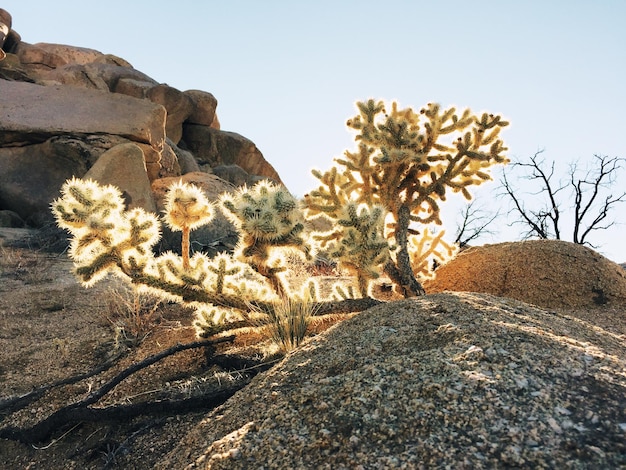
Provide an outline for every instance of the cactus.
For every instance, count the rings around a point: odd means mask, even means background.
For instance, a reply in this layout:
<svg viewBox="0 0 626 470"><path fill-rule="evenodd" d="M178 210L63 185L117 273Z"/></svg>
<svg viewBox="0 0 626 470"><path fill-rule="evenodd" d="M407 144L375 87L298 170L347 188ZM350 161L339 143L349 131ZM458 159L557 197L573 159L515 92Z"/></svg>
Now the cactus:
<svg viewBox="0 0 626 470"><path fill-rule="evenodd" d="M237 310L246 310L250 301L266 302L274 299L263 278L251 270L249 266L228 255L220 255L212 259L201 253L189 257L188 243L189 231L210 221L215 212L199 189L191 185L177 184L171 188L166 198L166 214L163 220L174 230L181 230L185 234L187 250L183 248L181 257L168 251L156 257L151 250L158 240L160 223L156 216L139 209L125 210L120 190L111 186L102 186L93 181L72 178L62 186L61 197L52 202L52 211L59 226L69 231L73 235L69 254L74 262L74 272L84 286L89 287L109 273L115 273L125 278L139 288L172 300L182 302L203 312L211 306Z"/></svg>
<svg viewBox="0 0 626 470"><path fill-rule="evenodd" d="M235 250L235 257L248 265L268 279L275 291L282 296L288 295L288 290L279 276L286 271L284 251L294 252L306 258L311 259L311 248L305 237L303 219L298 202L284 187L265 181L261 181L251 188L244 188L233 195L225 193L221 198L221 204L223 211L238 229L240 233L240 240Z"/></svg>
<svg viewBox="0 0 626 470"><path fill-rule="evenodd" d="M443 243L442 233L428 242L411 241L411 237L420 236L417 227L432 224L441 224L439 203L446 200L448 191L461 193L468 199L472 198L467 188L491 179L488 169L494 164L508 162L502 154L506 149L499 137L500 129L508 124L500 116L484 113L480 116L473 115L468 108L458 115L454 107L443 111L438 104L429 104L417 113L410 108L402 109L393 101L389 113L382 101L357 102L359 114L347 122L348 127L356 131L357 151L345 151L344 158L335 158L335 165L325 172L314 170L312 174L320 180L320 187L304 197L307 217L323 214L337 222L333 233L322 235L321 240L341 240L345 247L341 253L337 252L340 263L349 266L353 263L348 254L356 252L364 239L387 239L389 255L383 254L387 250L381 246L381 257L364 256L355 270L370 274L370 280L382 272L388 275L400 293L407 297L425 293L414 271L423 272L424 257L444 257L444 252L437 249L436 244ZM367 232L374 226L362 226L364 231L360 237L353 236L357 226L342 224L345 219L344 208L354 204L367 207L373 215L379 206L383 208L384 228L377 224L378 237ZM428 238L431 232L423 232Z"/></svg>
<svg viewBox="0 0 626 470"><path fill-rule="evenodd" d="M165 200L165 221L172 230L177 231L182 231L182 249L183 267L189 270L189 243L190 231L208 223L214 218L214 212L212 206L198 187L180 182L172 186L167 193Z"/></svg>
<svg viewBox="0 0 626 470"><path fill-rule="evenodd" d="M430 230L428 224L440 224L438 203L445 200L448 191L459 192L469 199L468 187L490 179L488 169L493 164L506 162L498 130L507 124L498 116L484 114L479 117L466 110L459 116L453 108L444 111L437 105L430 104L418 113L393 105L387 115L383 102L369 101L357 104L360 113L347 124L357 132L358 150L335 160L336 164L327 172L313 171L322 184L299 203L284 187L265 181L222 197L216 207L208 201L200 189L184 183L173 184L166 196L163 220L171 229L183 232L181 256L168 252L157 255L152 251L160 236L160 219L138 208L126 211L120 191L116 188L74 178L62 185L61 197L52 202L52 211L59 226L73 234L69 254L74 261L75 274L86 287L110 273L121 275L138 288L187 305L197 310L194 325L199 335L206 336L216 332L223 321L239 316L243 319L251 308L272 314L287 300L306 299L312 310L320 314L358 311L381 302L370 297L371 282L385 273L405 296L422 294L423 290L416 276L428 276L430 261L443 259L454 252L454 248L443 240L443 232ZM310 261L318 248L322 249L342 267L355 275L357 290L346 284L334 285L333 300L318 299L319 287L314 280L299 286L299 291L289 284L287 255L292 254ZM190 231L212 221L217 208L235 224L239 232L239 241L234 253L209 257L202 253L190 254ZM330 232L310 234L305 229L306 218L321 215L334 221Z"/></svg>

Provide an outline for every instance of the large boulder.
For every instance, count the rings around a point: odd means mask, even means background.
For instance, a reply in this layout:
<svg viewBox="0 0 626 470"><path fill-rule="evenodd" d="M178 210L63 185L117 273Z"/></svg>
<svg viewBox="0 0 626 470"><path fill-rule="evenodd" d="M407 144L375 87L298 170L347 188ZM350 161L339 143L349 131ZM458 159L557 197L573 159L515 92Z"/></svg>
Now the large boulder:
<svg viewBox="0 0 626 470"><path fill-rule="evenodd" d="M17 48L16 52L22 63L26 66L31 66L46 70L54 69L61 66L69 64L77 64L82 65L91 63L104 55L100 52L92 49L66 45L47 43L29 44L25 42L21 42Z"/></svg>
<svg viewBox="0 0 626 470"><path fill-rule="evenodd" d="M44 86L28 83L0 80L0 145L18 145L25 142L42 141L60 134L108 134L147 144L160 152L163 148L165 140L165 108L146 100L139 100L131 97L75 87L55 86Z"/></svg>
<svg viewBox="0 0 626 470"><path fill-rule="evenodd" d="M115 92L138 98L144 98L144 96L128 89L124 86L130 81L134 83L142 83L149 87L155 86L156 82L146 75L130 67L104 62L106 63L90 63L85 65L77 64L70 64L59 67L41 76L37 83L48 85L68 85L86 88L97 89L108 92Z"/></svg>
<svg viewBox="0 0 626 470"><path fill-rule="evenodd" d="M141 208L147 211L156 212L156 206L152 196L151 185L147 175L143 152L136 144L129 143L118 145L105 152L84 176L85 179L92 179L104 185L114 185L123 193L127 208Z"/></svg>
<svg viewBox="0 0 626 470"><path fill-rule="evenodd" d="M175 143L179 142L183 134L182 126L183 122L188 118L194 109L194 105L191 99L185 94L177 89L164 84L158 84L146 91L146 98L153 102L164 106L167 111L166 130L167 136Z"/></svg>
<svg viewBox="0 0 626 470"><path fill-rule="evenodd" d="M195 156L202 170L206 167L212 168L224 165L237 165L250 175L257 176L272 180L278 183L282 183L278 174L271 164L265 160L262 154L253 142L237 133L223 131L207 126L187 123L183 127L183 140L187 147Z"/></svg>
<svg viewBox="0 0 626 470"><path fill-rule="evenodd" d="M210 93L199 90L188 90L183 93L190 99L193 104L193 110L187 119L187 123L192 124L197 124L211 127L215 120L216 108L218 103L216 98Z"/></svg>
<svg viewBox="0 0 626 470"><path fill-rule="evenodd" d="M509 297L549 308L586 308L606 304L619 304L626 301L626 272L618 265L588 247L560 240L530 240L521 242L511 242L473 247L462 252L449 262L437 269L435 278L424 283L427 292L456 291L482 292L504 297Z"/></svg>
<svg viewBox="0 0 626 470"><path fill-rule="evenodd" d="M49 139L42 143L15 147L0 148L0 209L13 211L30 224L37 225L42 225L51 221L52 217L49 207L52 200L58 196L60 188L65 181L75 175L80 176L84 175L88 168L88 154L84 141L65 137L56 137Z"/></svg>
<svg viewBox="0 0 626 470"><path fill-rule="evenodd" d="M222 213L219 209L216 209L214 218L210 223L191 232L190 238L192 250L206 252L211 255L219 252L232 250L238 242L239 236L235 227ZM158 212L162 213L164 209L164 202L166 194L170 186L179 181L194 185L200 188L210 202L217 202L222 194L226 192L231 193L235 191L236 187L212 174L201 172L193 172L177 177L162 178L152 182L152 189ZM166 226L162 226L162 238L158 248L162 251L169 250L180 252L181 242L181 233L172 231Z"/></svg>
<svg viewBox="0 0 626 470"><path fill-rule="evenodd" d="M483 294L447 293L385 304L361 313L309 341L220 406L207 414L198 426L182 438L178 446L153 468L236 469L260 468L277 469L314 468L344 469L515 468L622 468L626 462L626 410L624 406L626 394L626 348L622 336L516 301Z"/></svg>

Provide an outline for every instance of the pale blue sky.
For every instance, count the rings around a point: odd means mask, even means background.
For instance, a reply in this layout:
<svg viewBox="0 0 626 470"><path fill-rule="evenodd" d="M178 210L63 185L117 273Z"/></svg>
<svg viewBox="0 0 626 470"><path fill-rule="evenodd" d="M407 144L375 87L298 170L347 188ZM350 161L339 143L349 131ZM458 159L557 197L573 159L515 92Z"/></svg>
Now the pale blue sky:
<svg viewBox="0 0 626 470"><path fill-rule="evenodd" d="M346 130L345 120L355 114L354 101L371 98L399 101L401 105L418 108L431 101L505 115L513 124L502 133L512 158L523 158L545 148L544 156L563 165L572 160L590 160L595 153L626 158L626 127L622 118L626 105L625 77L626 73L626 0L430 1L277 1L124 1L14 0L1 5L13 15L13 27L28 43L47 42L87 47L124 57L137 69L180 90L199 89L213 93L219 101L218 112L223 130L238 132L254 141L294 194L302 195L317 185L310 168L326 169L346 148L353 148L353 135ZM601 253L618 262L626 262L626 203L612 214L621 225L591 237ZM494 197L498 183L493 181L479 190L479 199L494 208L502 205L502 199ZM518 239L519 230L502 224L502 231L481 242L494 242ZM453 232L459 205L453 200L444 217L444 223ZM619 186L626 188L623 172Z"/></svg>

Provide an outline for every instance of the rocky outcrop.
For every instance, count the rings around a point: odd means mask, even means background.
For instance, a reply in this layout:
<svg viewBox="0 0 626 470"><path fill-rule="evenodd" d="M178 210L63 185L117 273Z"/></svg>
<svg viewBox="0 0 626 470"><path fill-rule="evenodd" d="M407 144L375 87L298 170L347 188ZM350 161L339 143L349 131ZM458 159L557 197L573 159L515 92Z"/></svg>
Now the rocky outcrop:
<svg viewBox="0 0 626 470"><path fill-rule="evenodd" d="M122 58L83 47L48 43L28 44L12 28L11 14L0 9L0 164L3 170L0 174L0 211L8 211L18 216L10 218L12 224L21 219L36 226L50 222L49 205L67 178L84 176L97 164L91 175L97 173L109 183L121 187L130 196L129 185L141 180L141 197L132 197L133 203L148 209L155 207L154 195L145 195L145 185L160 179L180 176L190 172L216 173L227 182L238 185L250 184L267 177L280 183L280 177L252 142L235 133L222 131L216 114L217 100L211 93L199 90L182 91L157 81L134 68ZM138 164L139 151L143 156L143 165ZM137 173L143 168L145 179ZM133 155L126 158L119 154Z"/></svg>
<svg viewBox="0 0 626 470"><path fill-rule="evenodd" d="M622 468L626 451L624 436L626 413L624 409L626 349L621 335L513 300L482 294L441 293L382 305L365 311L312 339L210 413L154 468L220 469L279 468L387 469L454 468Z"/></svg>
<svg viewBox="0 0 626 470"><path fill-rule="evenodd" d="M162 151L165 143L165 108L150 102L116 94L104 93L100 91L67 86L42 86L37 84L0 80L0 145L5 146L27 145L37 142L42 142L57 135L72 135L76 136L102 134L115 136L150 145L158 152Z"/></svg>
<svg viewBox="0 0 626 470"><path fill-rule="evenodd" d="M235 165L242 169L249 177L245 178L252 184L262 178L268 178L280 183L280 177L274 168L263 159L261 153L253 142L237 133L221 131L208 126L192 124L185 124L183 130L183 139L189 149L196 157L201 169L214 168L231 165Z"/></svg>
<svg viewBox="0 0 626 470"><path fill-rule="evenodd" d="M620 304L626 302L626 272L618 265L588 247L560 240L530 240L522 242L511 242L473 247L462 252L453 259L437 269L435 279L424 281L424 287L428 293L447 291L481 292L525 301L548 308L586 308L602 305Z"/></svg>

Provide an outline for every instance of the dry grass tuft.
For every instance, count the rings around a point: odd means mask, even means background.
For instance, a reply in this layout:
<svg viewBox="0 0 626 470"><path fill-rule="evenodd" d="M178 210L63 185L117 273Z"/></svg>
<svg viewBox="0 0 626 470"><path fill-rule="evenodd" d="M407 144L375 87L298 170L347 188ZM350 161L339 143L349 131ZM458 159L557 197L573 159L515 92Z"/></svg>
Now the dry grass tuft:
<svg viewBox="0 0 626 470"><path fill-rule="evenodd" d="M160 298L145 292L140 292L130 286L122 285L121 286L109 289L109 296L104 315L107 321L111 326L115 335L115 344L116 348L123 346L136 346L145 340L156 326L157 314L162 303Z"/></svg>

